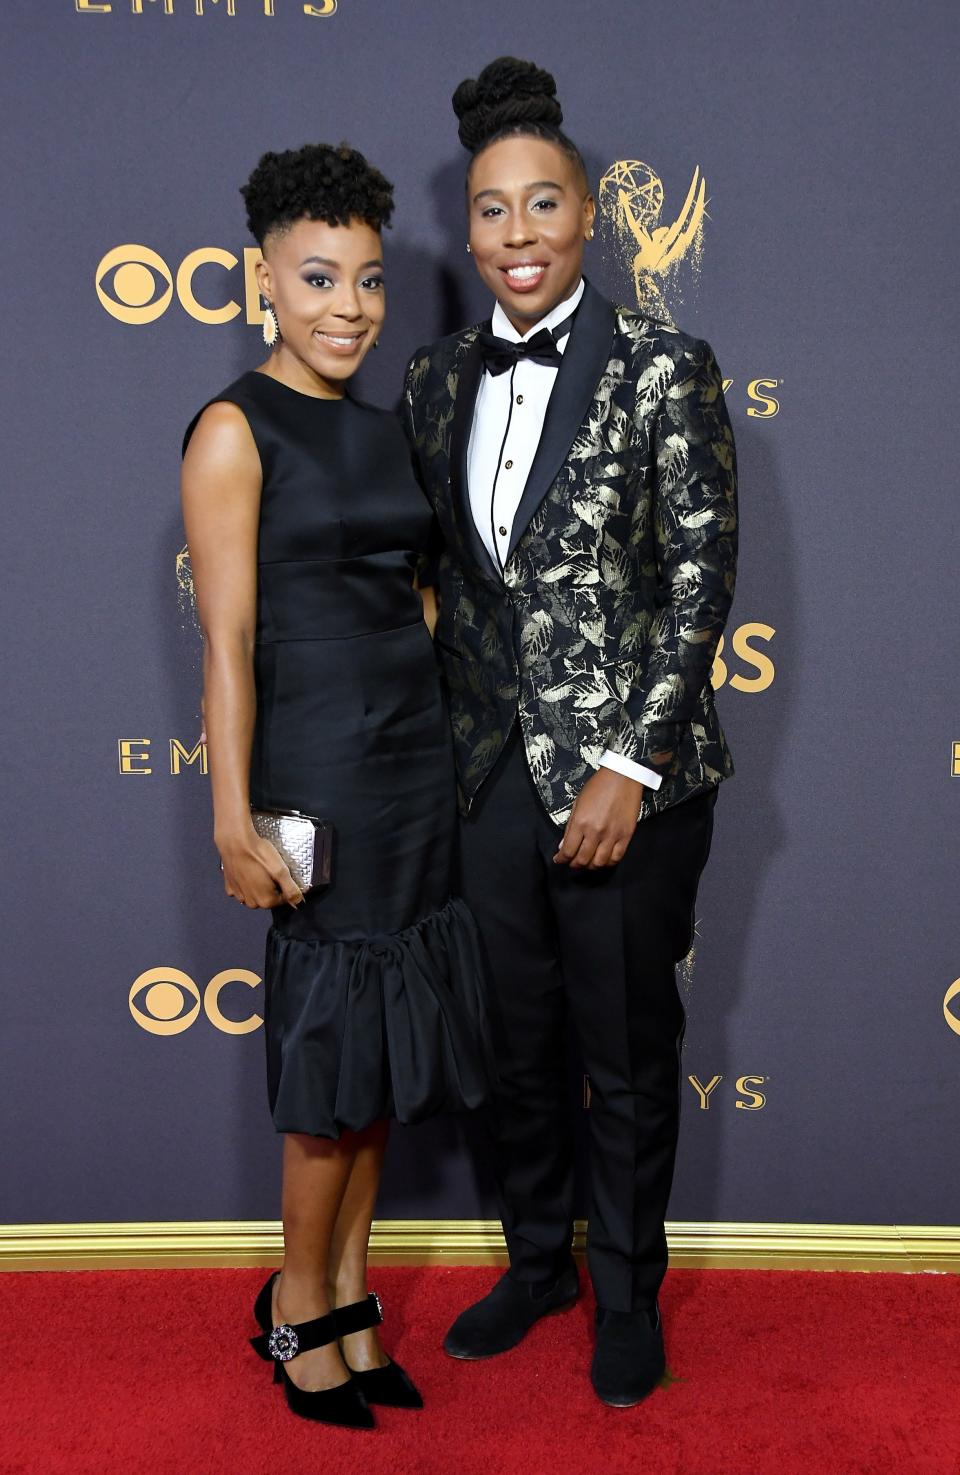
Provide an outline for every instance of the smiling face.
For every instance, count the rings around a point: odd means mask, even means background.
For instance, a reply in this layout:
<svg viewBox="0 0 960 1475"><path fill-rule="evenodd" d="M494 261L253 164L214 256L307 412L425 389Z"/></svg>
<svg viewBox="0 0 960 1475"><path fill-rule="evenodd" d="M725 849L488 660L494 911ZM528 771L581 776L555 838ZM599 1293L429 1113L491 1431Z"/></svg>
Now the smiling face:
<svg viewBox="0 0 960 1475"><path fill-rule="evenodd" d="M285 230L269 233L264 240L263 259L256 268L261 294L274 306L282 337L271 358L272 369L295 387L337 398L380 333L385 314L382 253L379 233L358 219L345 226L331 226L322 221L301 219Z"/></svg>
<svg viewBox="0 0 960 1475"><path fill-rule="evenodd" d="M472 254L479 273L516 329L522 334L573 293L581 277L584 240L592 230L595 211L594 201L578 166L558 144L532 136L521 135L504 138L484 149L474 158L468 181L469 235Z"/></svg>

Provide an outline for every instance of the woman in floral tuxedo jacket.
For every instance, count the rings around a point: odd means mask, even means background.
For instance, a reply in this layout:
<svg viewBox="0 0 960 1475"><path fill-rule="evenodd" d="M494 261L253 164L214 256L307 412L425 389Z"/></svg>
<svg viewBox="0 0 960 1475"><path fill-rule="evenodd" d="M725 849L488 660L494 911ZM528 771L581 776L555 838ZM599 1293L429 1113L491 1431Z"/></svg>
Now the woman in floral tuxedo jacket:
<svg viewBox="0 0 960 1475"><path fill-rule="evenodd" d="M582 279L583 246L593 233L594 204L579 151L561 131L553 78L530 64L503 57L454 94L461 139L473 154L468 174L469 250L497 302L491 319L414 354L406 378L406 428L445 543L435 578L441 606L436 641L448 691L461 794L463 887L490 950L498 1002L500 1087L492 1127L511 1268L487 1298L458 1317L444 1344L452 1356L486 1357L514 1345L540 1316L573 1303L579 1285L571 1256L572 1156L564 1041L568 1016L575 1026L591 1085L592 1187L587 1256L599 1308L591 1377L606 1403L634 1404L657 1384L665 1357L656 1296L666 1268L665 1218L677 1140L680 1044L684 1021L673 965L689 950L697 885L709 848L717 786L733 769L714 706L709 673L733 596L736 550L735 449L716 360L707 344L612 304Z"/></svg>

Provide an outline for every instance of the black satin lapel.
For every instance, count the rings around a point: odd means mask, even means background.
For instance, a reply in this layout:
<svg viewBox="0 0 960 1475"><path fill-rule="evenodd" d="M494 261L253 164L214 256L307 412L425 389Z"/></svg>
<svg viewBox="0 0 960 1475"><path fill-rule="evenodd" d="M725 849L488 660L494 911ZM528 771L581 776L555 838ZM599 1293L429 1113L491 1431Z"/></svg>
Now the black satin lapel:
<svg viewBox="0 0 960 1475"><path fill-rule="evenodd" d="M585 418L599 381L609 361L615 332L615 309L611 303L587 282L548 405L540 441L512 526L508 557L512 554L562 467Z"/></svg>
<svg viewBox="0 0 960 1475"><path fill-rule="evenodd" d="M483 358L478 343L475 338L468 348L460 365L454 405L451 437L450 466L452 500L455 518L462 542L478 566L487 574L494 574L499 582L502 577L484 544L474 520L469 498L467 461L470 436L477 396L483 371Z"/></svg>

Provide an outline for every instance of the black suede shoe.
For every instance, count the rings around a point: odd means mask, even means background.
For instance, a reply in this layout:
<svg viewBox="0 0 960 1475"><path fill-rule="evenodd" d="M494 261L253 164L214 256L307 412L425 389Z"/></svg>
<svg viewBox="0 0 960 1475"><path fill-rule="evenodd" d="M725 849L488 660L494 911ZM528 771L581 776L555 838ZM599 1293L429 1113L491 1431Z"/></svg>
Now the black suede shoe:
<svg viewBox="0 0 960 1475"><path fill-rule="evenodd" d="M508 1273L504 1274L487 1296L461 1314L447 1333L443 1346L448 1355L461 1359L480 1359L493 1356L513 1348L542 1317L564 1311L574 1304L579 1294L579 1279L576 1266L571 1263L554 1284L544 1287L518 1281Z"/></svg>
<svg viewBox="0 0 960 1475"><path fill-rule="evenodd" d="M616 1407L630 1407L638 1403L652 1392L665 1374L665 1357L659 1307L652 1311L622 1312L598 1308L596 1314L597 1341L591 1368L591 1379L595 1392L604 1403Z"/></svg>

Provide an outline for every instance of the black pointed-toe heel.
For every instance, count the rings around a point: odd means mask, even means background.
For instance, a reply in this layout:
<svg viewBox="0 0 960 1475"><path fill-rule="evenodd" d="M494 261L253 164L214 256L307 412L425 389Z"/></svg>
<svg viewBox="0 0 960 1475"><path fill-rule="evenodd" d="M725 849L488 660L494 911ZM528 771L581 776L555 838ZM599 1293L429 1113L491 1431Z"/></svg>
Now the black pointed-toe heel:
<svg viewBox="0 0 960 1475"><path fill-rule="evenodd" d="M272 1326L272 1290L276 1276L272 1275L257 1297L254 1312L257 1321L264 1329L260 1335L251 1339L251 1345L261 1360L274 1363L274 1382L282 1382L288 1406L293 1413L310 1420L344 1427L370 1429L375 1428L375 1421L362 1387L352 1374L346 1383L329 1389L310 1391L299 1388L290 1377L283 1364L299 1354L337 1341L339 1333L333 1312L297 1325L285 1324Z"/></svg>
<svg viewBox="0 0 960 1475"><path fill-rule="evenodd" d="M423 1408L422 1396L404 1369L391 1359L385 1366L361 1371L350 1369L352 1377L364 1394L368 1403L388 1407L415 1409ZM332 1313L337 1326L339 1338L379 1325L383 1321L382 1306L377 1293L371 1293L363 1301L335 1309Z"/></svg>

